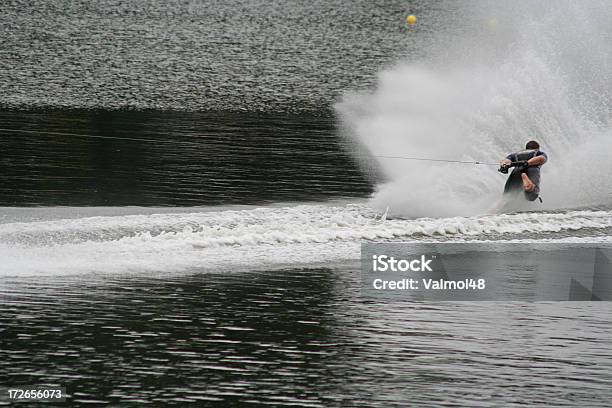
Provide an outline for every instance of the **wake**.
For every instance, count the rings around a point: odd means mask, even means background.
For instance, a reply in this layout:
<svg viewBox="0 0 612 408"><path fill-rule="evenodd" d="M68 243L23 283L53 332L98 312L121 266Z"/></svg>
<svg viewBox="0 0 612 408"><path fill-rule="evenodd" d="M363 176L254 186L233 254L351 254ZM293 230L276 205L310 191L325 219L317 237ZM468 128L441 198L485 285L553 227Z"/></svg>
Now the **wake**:
<svg viewBox="0 0 612 408"><path fill-rule="evenodd" d="M360 242L370 240L382 241L504 239L536 239L540 236L582 232L582 236L609 234L612 224L612 211L575 210L563 212L520 213L465 217L402 219L381 219L380 213L363 203L332 206L314 204L288 207L270 207L235 210L137 215L97 216L43 221L26 219L0 224L0 276L43 275L65 275L89 273L170 273L194 271L246 270L359 259Z"/></svg>

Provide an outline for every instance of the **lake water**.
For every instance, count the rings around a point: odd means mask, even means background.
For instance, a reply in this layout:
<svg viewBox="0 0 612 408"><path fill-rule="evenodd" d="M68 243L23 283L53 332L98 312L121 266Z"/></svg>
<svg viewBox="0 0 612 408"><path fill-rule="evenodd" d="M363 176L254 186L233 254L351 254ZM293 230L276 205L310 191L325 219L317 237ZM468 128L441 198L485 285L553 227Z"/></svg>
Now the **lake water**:
<svg viewBox="0 0 612 408"><path fill-rule="evenodd" d="M533 1L510 6L485 2L361 1L269 2L169 1L12 1L5 3L0 20L0 374L1 386L47 384L67 387L69 405L241 406L609 406L612 399L611 307L609 302L473 302L365 301L360 295L360 243L365 242L557 242L610 244L612 233L609 146L609 17L607 8L591 1L583 9L566 1L554 8ZM494 167L386 160L374 156L387 155L493 162L535 133L552 158L542 171L544 204L504 211L479 211L470 203L502 192L503 180ZM403 21L407 13L417 14L419 24L408 28Z"/></svg>

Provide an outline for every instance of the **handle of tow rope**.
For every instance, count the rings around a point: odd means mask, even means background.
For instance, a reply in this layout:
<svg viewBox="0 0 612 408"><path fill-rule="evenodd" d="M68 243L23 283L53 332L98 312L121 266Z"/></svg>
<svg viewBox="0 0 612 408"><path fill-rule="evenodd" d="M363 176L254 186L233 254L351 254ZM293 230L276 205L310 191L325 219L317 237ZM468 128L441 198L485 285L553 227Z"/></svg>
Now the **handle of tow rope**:
<svg viewBox="0 0 612 408"><path fill-rule="evenodd" d="M514 167L525 168L529 167L528 161L516 161L505 165L501 165L498 171L504 174L508 174L509 168Z"/></svg>

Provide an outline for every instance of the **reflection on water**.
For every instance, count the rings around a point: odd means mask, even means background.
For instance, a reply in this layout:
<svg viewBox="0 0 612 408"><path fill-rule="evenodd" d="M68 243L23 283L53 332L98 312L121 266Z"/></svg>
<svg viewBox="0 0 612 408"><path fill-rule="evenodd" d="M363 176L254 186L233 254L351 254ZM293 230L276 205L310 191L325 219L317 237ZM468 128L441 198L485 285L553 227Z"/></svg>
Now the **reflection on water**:
<svg viewBox="0 0 612 408"><path fill-rule="evenodd" d="M314 200L335 197L363 197L372 191L372 187L364 178L353 161L341 147L331 118L302 115L148 112L116 112L60 111L40 113L0 111L0 206L45 205L186 205L248 204L264 202Z"/></svg>
<svg viewBox="0 0 612 408"><path fill-rule="evenodd" d="M610 305L606 302L533 304L513 303L362 303L359 298L358 264L326 269L307 269L226 274L193 274L189 276L57 278L35 282L12 278L3 280L1 321L3 344L0 353L3 383L20 384L52 383L66 386L73 402L98 401L116 404L140 401L178 405L197 400L205 405L254 404L313 406L476 405L533 405L604 406L612 396L609 385L612 380L611 325Z"/></svg>

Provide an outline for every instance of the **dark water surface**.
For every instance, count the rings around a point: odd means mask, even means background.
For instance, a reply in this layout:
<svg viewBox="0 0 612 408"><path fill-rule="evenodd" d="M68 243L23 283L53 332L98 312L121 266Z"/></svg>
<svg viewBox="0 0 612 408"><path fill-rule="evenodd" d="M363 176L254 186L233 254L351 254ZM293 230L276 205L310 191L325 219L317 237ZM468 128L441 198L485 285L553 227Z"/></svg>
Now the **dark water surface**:
<svg viewBox="0 0 612 408"><path fill-rule="evenodd" d="M4 279L2 289L3 307L0 315L3 344L0 354L2 383L21 384L49 383L66 386L72 403L79 405L95 401L117 405L141 401L164 405L182 405L194 401L206 406L255 405L292 406L477 406L481 405L574 406L608 406L611 397L612 359L609 302L528 304L518 302L502 303L364 303L360 302L357 265L239 273L144 277L56 277L29 282L11 278Z"/></svg>
<svg viewBox="0 0 612 408"><path fill-rule="evenodd" d="M336 131L333 118L308 115L243 113L187 113L165 112L78 111L25 112L0 111L0 206L49 205L105 205L178 206L262 203L276 201L296 201L324 199L334 197L364 197L373 190L345 149Z"/></svg>
<svg viewBox="0 0 612 408"><path fill-rule="evenodd" d="M382 220L382 212L344 199L369 197L374 188L375 170L349 153L333 114L334 104L352 91L373 90L379 72L403 59L422 64L437 55L445 68L432 77L445 79L456 58L475 58L487 68L493 60L477 58L481 47L490 48L490 55L512 61L514 48L501 41L483 42L498 25L510 37L549 12L513 16L491 2L401 0L314 1L86 0L5 0L0 15L0 207L42 206L33 210L0 208L0 386L48 384L67 387L70 406L130 406L142 403L158 406L388 406L610 406L612 399L612 318L610 302L533 303L365 302L360 297L359 261L338 262L340 258L359 259L358 241L366 239L541 239L609 237L611 221L608 212L528 213L458 219ZM491 111L490 120L554 128L563 136L569 127L554 114L532 109L534 86L550 74L529 58L520 71L528 85L492 101L516 100L525 117ZM574 25L589 27L589 44L601 34L576 13ZM433 109L423 124L443 120L447 113ZM418 24L408 28L403 22L408 12L418 15ZM419 95L418 80L411 89L396 88L409 96ZM243 204L245 211L224 211ZM519 103L524 90L530 103Z"/></svg>

